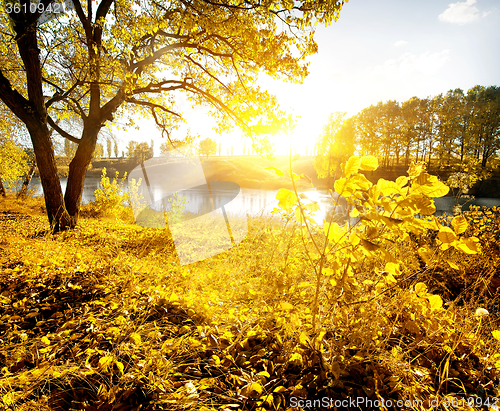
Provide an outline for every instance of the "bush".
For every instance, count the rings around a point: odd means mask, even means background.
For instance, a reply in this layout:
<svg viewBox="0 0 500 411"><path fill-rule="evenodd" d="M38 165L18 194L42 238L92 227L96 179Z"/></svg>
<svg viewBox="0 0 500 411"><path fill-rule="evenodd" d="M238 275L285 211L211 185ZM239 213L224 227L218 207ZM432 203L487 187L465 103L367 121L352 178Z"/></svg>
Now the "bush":
<svg viewBox="0 0 500 411"><path fill-rule="evenodd" d="M125 191L123 187L126 180L126 172L122 179L118 182L118 171L112 181L107 177L106 168L103 168L100 184L100 187L95 192L95 200L82 208L82 215L86 215L94 218L101 217L112 217L129 220L131 216L131 210L123 205L125 202L129 201L129 193Z"/></svg>

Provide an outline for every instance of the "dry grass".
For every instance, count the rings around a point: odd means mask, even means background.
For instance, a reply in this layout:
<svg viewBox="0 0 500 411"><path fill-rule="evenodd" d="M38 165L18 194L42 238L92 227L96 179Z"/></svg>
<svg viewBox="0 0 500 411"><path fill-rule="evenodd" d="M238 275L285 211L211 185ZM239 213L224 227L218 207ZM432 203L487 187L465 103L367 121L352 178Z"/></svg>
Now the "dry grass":
<svg viewBox="0 0 500 411"><path fill-rule="evenodd" d="M442 261L431 261L423 265L413 244L398 244L394 255L407 263L407 269L397 285L371 300L363 302L374 276L377 259L364 262L356 273L360 288L352 289L341 303L330 304L328 286L323 289L321 311L322 321L319 335L311 332L312 289L306 284L315 281L298 232L268 219L249 220L249 234L242 243L213 258L182 267L177 262L174 245L167 230L143 228L117 221L83 218L75 230L51 235L39 199L20 203L11 198L0 200L0 374L0 410L120 410L223 409L282 410L292 407L300 397L305 409L317 409L312 401L328 397L333 402L355 397L374 400L428 401L476 397L485 399L498 397L499 344L490 333L499 327L494 316L475 317L477 305L495 301L496 295L484 294L491 284L496 258L477 256L455 260L461 269L453 276ZM435 312L413 289L418 281L428 282L430 292L441 293L448 304ZM451 277L468 281L459 299L445 294ZM483 300L471 299L482 292Z"/></svg>

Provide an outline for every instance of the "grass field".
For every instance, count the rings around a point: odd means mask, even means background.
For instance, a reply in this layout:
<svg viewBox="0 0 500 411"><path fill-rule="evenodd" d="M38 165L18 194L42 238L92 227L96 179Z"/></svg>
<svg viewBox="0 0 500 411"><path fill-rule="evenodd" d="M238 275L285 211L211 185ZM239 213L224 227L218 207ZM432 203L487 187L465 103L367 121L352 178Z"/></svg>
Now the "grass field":
<svg viewBox="0 0 500 411"><path fill-rule="evenodd" d="M309 263L300 228L277 219L250 219L248 236L240 244L212 258L183 267L177 262L173 241L167 229L147 229L133 224L125 209L120 220L113 215L82 219L75 230L51 235L41 198L19 202L10 197L0 200L0 408L7 410L268 410L313 409L354 398L358 404L347 409L361 409L369 401L389 401L406 409L450 409L446 404L461 404L471 398L478 404L492 404L500 394L498 390L500 368L498 300L498 216L494 213L478 213L468 216L471 233L481 238L482 254L464 255L448 251L438 258L433 237L425 234L409 242L395 242L390 252L403 263L397 282L386 286L380 275L381 254L357 262L340 300L331 282L322 284L320 312L316 326L312 327L316 274ZM214 169L214 175L228 173L230 162ZM436 307L434 296L440 296L445 305ZM423 245L432 253L420 254ZM464 405L453 409L473 409ZM314 235L320 241L321 231Z"/></svg>

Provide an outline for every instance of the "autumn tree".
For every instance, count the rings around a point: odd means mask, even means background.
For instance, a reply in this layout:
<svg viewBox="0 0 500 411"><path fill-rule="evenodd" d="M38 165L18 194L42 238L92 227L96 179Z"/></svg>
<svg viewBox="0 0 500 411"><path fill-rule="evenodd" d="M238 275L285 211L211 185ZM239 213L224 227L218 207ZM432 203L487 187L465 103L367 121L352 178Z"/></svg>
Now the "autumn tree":
<svg viewBox="0 0 500 411"><path fill-rule="evenodd" d="M470 131L472 138L472 149L476 159L480 160L482 168L486 167L488 161L500 148L500 87L494 86L486 87L480 86L476 86L469 90L467 94L470 110Z"/></svg>
<svg viewBox="0 0 500 411"><path fill-rule="evenodd" d="M2 119L0 123L0 194L5 196L5 187L14 183L29 171L29 157L23 142L25 138L20 122L10 113L4 105L0 103L0 115Z"/></svg>
<svg viewBox="0 0 500 411"><path fill-rule="evenodd" d="M319 178L327 178L329 187L331 185L331 179L336 177L339 165L346 158L353 154L354 150L354 134L352 128L352 122L345 122L346 112L336 112L330 114L328 122L324 127L322 132L317 141L316 146L317 155L314 162L314 166Z"/></svg>
<svg viewBox="0 0 500 411"><path fill-rule="evenodd" d="M259 73L300 82L308 74L304 59L317 51L312 28L317 23L328 24L337 19L344 0L284 0L216 1L204 0L142 1L140 5L123 0L71 1L72 7L68 14L43 23L41 7L31 12L29 0L19 0L20 8L11 7L9 15L4 9L1 14L0 69L0 99L26 126L32 141L39 169L49 220L55 230L72 227L77 223L85 174L96 146L99 132L105 124L126 113L133 117L144 115L151 117L167 138L172 127L181 114L175 104L175 93L183 93L193 104L210 104L221 129L238 124L247 135L276 131L275 120L281 116L275 98L254 85ZM66 190L63 196L58 177L53 144L50 138L51 128L61 136L79 145L70 165ZM58 125L58 120L69 113L78 116L84 124L81 133L74 136ZM40 0L46 8L54 0Z"/></svg>
<svg viewBox="0 0 500 411"><path fill-rule="evenodd" d="M200 141L198 151L200 155L204 155L207 156L211 155L215 155L217 151L217 142L208 137Z"/></svg>
<svg viewBox="0 0 500 411"><path fill-rule="evenodd" d="M192 147L199 136L194 136L188 131L185 137L181 139L170 138L163 142L160 146L160 154L163 156L174 154L172 155L179 155L192 154Z"/></svg>
<svg viewBox="0 0 500 411"><path fill-rule="evenodd" d="M107 153L108 158L111 158L112 150L112 142L110 138L109 137L106 141Z"/></svg>
<svg viewBox="0 0 500 411"><path fill-rule="evenodd" d="M135 147L133 155L133 160L134 158L135 163L140 164L153 157L154 153L153 151L153 147L151 146L146 142L141 142L143 143L138 143Z"/></svg>

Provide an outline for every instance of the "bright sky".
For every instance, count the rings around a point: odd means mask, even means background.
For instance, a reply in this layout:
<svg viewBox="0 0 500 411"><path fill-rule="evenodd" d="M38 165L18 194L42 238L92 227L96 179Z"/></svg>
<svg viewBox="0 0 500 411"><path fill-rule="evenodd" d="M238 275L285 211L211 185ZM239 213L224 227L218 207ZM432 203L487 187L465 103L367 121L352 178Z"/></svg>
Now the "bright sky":
<svg viewBox="0 0 500 411"><path fill-rule="evenodd" d="M455 88L468 89L476 85L500 85L500 3L496 0L470 0L452 3L448 0L351 0L342 9L339 20L328 27L318 27L316 38L320 52L310 58L309 76L301 86L262 78L261 86L277 96L281 106L295 116L300 116L293 137L293 145L303 154L306 143L312 148L331 112L344 111L351 115L372 104L393 99L402 102L413 96L424 97L436 95ZM229 136L219 136L212 130L213 122L203 109L185 111L191 132L223 142L222 154L226 154L226 147L235 145L235 155L243 147L239 131ZM149 141L154 135L156 155L162 141L155 129L145 125L140 131L132 130L120 136L123 148L128 140ZM290 142L286 135L277 141L278 152L284 153ZM173 132L173 137L183 137L186 128Z"/></svg>

